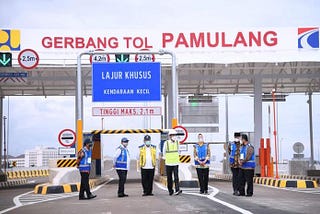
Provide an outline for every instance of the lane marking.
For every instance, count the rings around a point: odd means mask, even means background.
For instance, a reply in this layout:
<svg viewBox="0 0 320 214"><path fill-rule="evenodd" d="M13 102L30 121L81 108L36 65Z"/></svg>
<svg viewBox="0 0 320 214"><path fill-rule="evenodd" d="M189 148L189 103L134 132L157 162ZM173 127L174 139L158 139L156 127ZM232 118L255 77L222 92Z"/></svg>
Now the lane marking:
<svg viewBox="0 0 320 214"><path fill-rule="evenodd" d="M212 189L213 192L209 195L204 195L197 193L183 192L183 194L187 194L196 196L201 197L205 197L211 200L221 204L234 210L239 212L243 214L253 214L253 213L247 210L243 209L239 207L229 203L216 198L214 197L219 193L219 189L218 189L214 187L209 185L208 187ZM159 188L163 190L167 191L167 190L163 185L158 182L155 182L155 183L158 187Z"/></svg>
<svg viewBox="0 0 320 214"><path fill-rule="evenodd" d="M40 199L42 200L35 201L34 202L35 198L31 199L34 200L23 204L20 200L22 197L34 192L35 191L31 191L24 193L17 196L13 198L13 203L14 201L15 206L0 211L0 214L4 214L5 213L21 207L34 204L51 201L66 198L73 197L78 195L79 194L78 192L68 193L55 194L43 195L36 195L38 196L42 196L44 197ZM92 192L94 192L98 190L105 184L107 184L113 180L115 179L111 178L108 181L92 189ZM65 195L60 195L63 194Z"/></svg>

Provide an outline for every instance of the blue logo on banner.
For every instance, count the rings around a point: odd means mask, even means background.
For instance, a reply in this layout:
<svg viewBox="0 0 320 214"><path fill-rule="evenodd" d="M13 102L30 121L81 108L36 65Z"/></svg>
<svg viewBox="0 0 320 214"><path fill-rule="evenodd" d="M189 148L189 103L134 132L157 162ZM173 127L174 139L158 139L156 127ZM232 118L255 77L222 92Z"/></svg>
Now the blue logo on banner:
<svg viewBox="0 0 320 214"><path fill-rule="evenodd" d="M111 102L134 101L161 101L161 68L160 63L156 62L146 63L103 63L93 63L92 68L92 98L93 102Z"/></svg>
<svg viewBox="0 0 320 214"><path fill-rule="evenodd" d="M315 48L319 48L319 29L318 27L314 27L312 28L298 28L298 48L305 48L310 49Z"/></svg>

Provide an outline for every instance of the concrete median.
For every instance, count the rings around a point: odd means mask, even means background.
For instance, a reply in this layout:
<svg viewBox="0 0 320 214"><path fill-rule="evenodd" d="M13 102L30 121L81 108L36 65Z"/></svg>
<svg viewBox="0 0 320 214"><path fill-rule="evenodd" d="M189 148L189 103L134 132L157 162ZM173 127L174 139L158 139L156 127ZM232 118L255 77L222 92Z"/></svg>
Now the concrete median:
<svg viewBox="0 0 320 214"><path fill-rule="evenodd" d="M48 183L37 185L34 189L34 193L37 194L44 194L42 195L49 194L57 194L64 193L79 192L80 188L80 183L78 182L76 183L75 183L55 185ZM89 180L89 184L91 189L109 180L109 177L105 176L107 177L103 177L95 179L91 179Z"/></svg>

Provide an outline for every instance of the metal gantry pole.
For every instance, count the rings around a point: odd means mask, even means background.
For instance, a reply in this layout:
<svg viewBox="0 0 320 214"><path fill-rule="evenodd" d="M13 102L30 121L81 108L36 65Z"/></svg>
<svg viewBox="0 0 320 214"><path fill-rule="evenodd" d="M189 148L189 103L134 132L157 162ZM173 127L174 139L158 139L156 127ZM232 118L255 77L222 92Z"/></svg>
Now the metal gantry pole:
<svg viewBox="0 0 320 214"><path fill-rule="evenodd" d="M96 51L88 51L79 54L77 58L77 69L76 78L77 82L76 87L76 105L75 109L76 113L76 122L77 152L82 148L83 130L83 103L82 82L81 59L82 55L108 54L140 54L143 52L118 52ZM161 50L157 52L151 51L143 51L144 54L156 54L163 55L167 54L172 56L172 71L171 75L172 83L172 92L171 90L172 105L171 126L173 127L177 125L178 117L178 82L176 70L176 57L174 53L169 51Z"/></svg>
<svg viewBox="0 0 320 214"><path fill-rule="evenodd" d="M276 89L272 90L273 109L273 113L274 127L274 134L273 132L274 136L275 154L276 172L276 176L277 180L279 178L278 171L278 158L277 141L277 129L276 114L275 97L275 90Z"/></svg>
<svg viewBox="0 0 320 214"><path fill-rule="evenodd" d="M313 118L312 109L312 92L309 92L308 94L309 98L307 103L309 104L309 121L310 137L310 153L311 169L315 168L314 167L314 156L313 139L313 123L312 116Z"/></svg>
<svg viewBox="0 0 320 214"><path fill-rule="evenodd" d="M2 123L3 125L2 121L3 115L3 97L0 97L0 116L1 120L0 129L0 174L2 170L2 145L3 141L2 143L3 135L3 128Z"/></svg>
<svg viewBox="0 0 320 214"><path fill-rule="evenodd" d="M5 116L3 116L4 124L4 129L3 127L4 133L3 137L4 135L4 174L6 174L7 164L7 154L6 139L6 121L7 117Z"/></svg>

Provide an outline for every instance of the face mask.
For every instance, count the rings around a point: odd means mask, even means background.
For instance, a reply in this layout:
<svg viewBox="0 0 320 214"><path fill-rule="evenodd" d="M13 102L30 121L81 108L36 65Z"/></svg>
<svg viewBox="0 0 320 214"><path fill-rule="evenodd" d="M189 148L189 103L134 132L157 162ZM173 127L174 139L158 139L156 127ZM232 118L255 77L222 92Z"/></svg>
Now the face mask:
<svg viewBox="0 0 320 214"><path fill-rule="evenodd" d="M125 147L129 146L128 145L128 142L124 142L121 144Z"/></svg>
<svg viewBox="0 0 320 214"><path fill-rule="evenodd" d="M236 142L240 142L241 141L237 138L236 137L234 141Z"/></svg>
<svg viewBox="0 0 320 214"><path fill-rule="evenodd" d="M199 137L198 140L200 142L204 142L204 141L203 137Z"/></svg>
<svg viewBox="0 0 320 214"><path fill-rule="evenodd" d="M148 147L149 146L151 145L151 141L145 141L145 143Z"/></svg>

